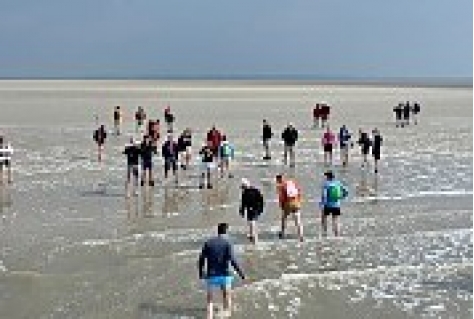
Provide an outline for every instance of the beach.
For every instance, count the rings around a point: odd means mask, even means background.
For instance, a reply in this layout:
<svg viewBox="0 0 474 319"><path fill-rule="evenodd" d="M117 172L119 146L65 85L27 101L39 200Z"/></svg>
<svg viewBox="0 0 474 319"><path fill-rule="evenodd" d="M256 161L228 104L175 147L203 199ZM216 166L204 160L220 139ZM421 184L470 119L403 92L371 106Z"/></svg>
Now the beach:
<svg viewBox="0 0 474 319"><path fill-rule="evenodd" d="M473 187L472 110L473 96L471 87L360 85L226 81L196 81L2 80L0 84L0 131L13 145L13 184L0 186L0 318L145 318L205 318L205 285L198 279L197 259L204 241L215 234L217 222L228 222L236 253L249 279L245 282L236 280L234 318L472 318L472 291L472 205ZM122 151L130 136L135 135L133 115L138 105L143 106L149 118L163 120L163 110L169 103L175 115L177 131L192 127L194 154L201 146L208 129L215 124L235 144L234 179L218 179L213 190L197 189L200 165L195 155L191 169L180 173L180 186L163 181L161 157L155 157L157 184L149 193L140 191L139 197L128 199L124 197L126 162ZM359 128L380 130L384 138L378 177L360 167L361 157L357 146L352 150L350 166L343 170L336 151L334 172L349 187L350 196L343 206L341 238L321 237L318 205L325 168L320 140L323 130L312 128L312 110L314 103L323 101L332 106L330 124L335 131L345 123L355 135ZM279 214L274 178L280 172L294 177L302 187L304 199L302 211L306 241L298 244L294 228L290 222L288 239L278 240ZM241 178L247 178L261 189L266 200L265 211L259 223L260 243L255 247L246 240L247 223L238 215ZM119 104L124 112L124 134L119 137L108 134L103 165L98 164L92 134L97 127L95 117L111 131L113 127L112 111ZM290 121L300 132L295 170L282 165L281 131ZM396 129L392 107L404 101L419 101L422 107L419 124ZM272 142L273 160L269 163L262 161L261 126L263 118L270 122L276 135ZM368 196L358 195L356 189L363 180L375 190Z"/></svg>

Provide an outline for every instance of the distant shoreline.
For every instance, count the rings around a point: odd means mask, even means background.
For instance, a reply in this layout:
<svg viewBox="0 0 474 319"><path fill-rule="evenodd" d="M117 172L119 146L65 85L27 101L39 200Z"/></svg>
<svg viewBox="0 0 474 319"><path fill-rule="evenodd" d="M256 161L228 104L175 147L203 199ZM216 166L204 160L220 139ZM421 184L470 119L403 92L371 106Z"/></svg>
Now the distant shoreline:
<svg viewBox="0 0 474 319"><path fill-rule="evenodd" d="M11 82L97 82L114 82L121 83L130 82L141 83L161 83L194 84L202 84L207 85L212 84L221 86L234 85L253 85L258 86L262 85L283 86L340 86L383 87L400 87L467 88L473 88L473 78L409 78L405 79L397 78L386 78L388 79L376 78L361 79L355 78L328 79L292 78L271 78L259 77L253 78L237 77L233 78L229 77L181 77L159 78L117 78L91 78L62 78L58 77L40 78L0 77L0 83Z"/></svg>

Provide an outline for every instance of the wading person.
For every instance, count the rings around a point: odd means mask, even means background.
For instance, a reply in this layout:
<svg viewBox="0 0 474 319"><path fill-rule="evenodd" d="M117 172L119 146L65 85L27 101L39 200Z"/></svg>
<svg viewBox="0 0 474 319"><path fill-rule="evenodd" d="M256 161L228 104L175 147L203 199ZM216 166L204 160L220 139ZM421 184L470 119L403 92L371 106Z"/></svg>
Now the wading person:
<svg viewBox="0 0 474 319"><path fill-rule="evenodd" d="M242 217L246 216L249 228L248 238L252 243L256 244L258 241L258 232L256 223L260 215L262 214L264 206L264 202L263 197L261 191L252 185L250 183L247 179L242 179L241 188L242 186L242 191L241 204L239 212Z"/></svg>
<svg viewBox="0 0 474 319"><path fill-rule="evenodd" d="M235 257L232 245L227 238L228 224L220 223L217 230L218 235L206 241L200 254L198 263L199 279L206 279L207 289L207 319L214 319L214 294L216 290L221 290L223 299L223 309L225 317L230 317L232 310L232 285L234 278L231 273L230 268L231 265L244 281L245 276Z"/></svg>
<svg viewBox="0 0 474 319"><path fill-rule="evenodd" d="M288 161L288 157L289 159L289 163L290 167L294 167L295 165L295 145L298 139L298 132L290 122L287 127L283 131L281 136L284 143L284 155L283 153L284 160L284 164L287 165Z"/></svg>
<svg viewBox="0 0 474 319"><path fill-rule="evenodd" d="M323 134L321 142L323 147L324 153L324 165L332 165L333 155L332 156L333 152L334 145L336 141L334 133L331 130L329 126L328 125L325 133Z"/></svg>
<svg viewBox="0 0 474 319"><path fill-rule="evenodd" d="M281 222L281 229L278 235L281 240L285 237L286 223L287 218L291 215L294 220L297 231L298 237L301 242L304 240L303 235L303 225L302 225L300 213L302 197L301 191L299 187L295 181L289 179L285 179L283 175L276 175L277 192L278 194L280 207L282 211Z"/></svg>
<svg viewBox="0 0 474 319"><path fill-rule="evenodd" d="M127 162L127 173L126 192L126 196L129 197L133 193L135 195L137 194L137 190L139 177L139 163L141 151L139 143L135 142L133 138L130 138L130 143L125 148L123 152L126 156ZM132 192L132 184L134 188Z"/></svg>
<svg viewBox="0 0 474 319"><path fill-rule="evenodd" d="M234 147L227 139L226 135L222 136L222 140L221 144L219 148L219 155L220 163L219 165L221 173L221 178L223 178L226 173L229 178L233 178L233 176L230 171L231 162L234 158Z"/></svg>
<svg viewBox="0 0 474 319"><path fill-rule="evenodd" d="M138 106L138 108L135 114L136 131L138 134L138 132L142 133L143 131L143 126L145 122L146 118L146 114L144 110L141 106Z"/></svg>
<svg viewBox="0 0 474 319"><path fill-rule="evenodd" d="M368 154L369 154L372 143L369 137L368 133L365 132L361 130L359 130L359 138L358 143L360 147L363 160L362 167L365 167L368 163Z"/></svg>
<svg viewBox="0 0 474 319"><path fill-rule="evenodd" d="M396 106L395 106L393 110L395 115L396 123L396 127L403 127L403 119L402 121L403 115L403 103L400 103Z"/></svg>
<svg viewBox="0 0 474 319"><path fill-rule="evenodd" d="M172 135L169 135L167 140L162 146L162 156L164 160L164 177L167 181L169 172L172 169L175 180L175 183L178 183L178 155L179 157L178 148L178 143L174 141Z"/></svg>
<svg viewBox="0 0 474 319"><path fill-rule="evenodd" d="M264 154L265 154L263 158L265 160L270 160L271 158L270 146L270 142L273 136L272 129L270 125L267 121L268 120L263 120L262 136L262 140L264 149Z"/></svg>
<svg viewBox="0 0 474 319"><path fill-rule="evenodd" d="M141 152L142 166L142 171L141 186L145 186L148 181L148 186L154 186L153 167L153 155L157 153L157 149L153 144L153 142L150 137L146 135L143 140L140 151Z"/></svg>
<svg viewBox="0 0 474 319"><path fill-rule="evenodd" d="M122 114L121 111L120 106L116 106L113 113L114 125L115 133L118 137L121 133Z"/></svg>
<svg viewBox="0 0 474 319"><path fill-rule="evenodd" d="M4 170L6 170L7 174L7 181L10 185L12 182L12 172L11 165L13 150L10 144L6 142L4 137L0 135L0 185L3 184L4 176Z"/></svg>
<svg viewBox="0 0 474 319"><path fill-rule="evenodd" d="M98 162L101 163L102 161L105 143L107 136L106 130L104 125L101 125L98 129L94 131L93 138L97 146L98 150Z"/></svg>
<svg viewBox="0 0 474 319"><path fill-rule="evenodd" d="M342 166L346 167L348 165L349 159L349 150L352 145L351 142L351 138L352 136L345 124L340 128L339 133L339 137L340 153Z"/></svg>
<svg viewBox="0 0 474 319"><path fill-rule="evenodd" d="M215 157L211 141L208 141L206 145L205 144L199 153L201 155L202 167L201 179L200 180L199 188L202 189L205 187L205 183L207 183L207 188L210 189L212 188L211 179L211 172L214 166L214 157Z"/></svg>
<svg viewBox="0 0 474 319"><path fill-rule="evenodd" d="M341 206L341 200L347 197L348 193L347 189L343 186L341 182L336 180L334 175L332 171L329 171L324 174L326 179L323 184L322 191L322 195L321 199L320 206L322 210L321 215L321 223L323 235L327 235L327 220L328 216L332 217L333 232L335 236L340 236L340 227L339 218L341 214L340 204Z"/></svg>
<svg viewBox="0 0 474 319"><path fill-rule="evenodd" d="M374 160L374 171L377 175L378 171L378 162L380 161L381 157L381 148L383 140L379 130L377 128L373 130L373 136L372 140L373 142L372 149L372 153Z"/></svg>

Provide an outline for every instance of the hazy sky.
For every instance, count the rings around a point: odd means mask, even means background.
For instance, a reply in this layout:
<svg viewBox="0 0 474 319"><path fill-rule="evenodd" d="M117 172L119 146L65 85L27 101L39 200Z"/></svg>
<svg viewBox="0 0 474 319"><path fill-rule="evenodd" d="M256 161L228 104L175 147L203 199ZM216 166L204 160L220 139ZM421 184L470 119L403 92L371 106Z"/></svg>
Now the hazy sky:
<svg viewBox="0 0 474 319"><path fill-rule="evenodd" d="M0 0L0 77L30 76L81 77L197 76L306 75L326 77L471 77L473 52L472 17L473 0L238 0L44 0Z"/></svg>

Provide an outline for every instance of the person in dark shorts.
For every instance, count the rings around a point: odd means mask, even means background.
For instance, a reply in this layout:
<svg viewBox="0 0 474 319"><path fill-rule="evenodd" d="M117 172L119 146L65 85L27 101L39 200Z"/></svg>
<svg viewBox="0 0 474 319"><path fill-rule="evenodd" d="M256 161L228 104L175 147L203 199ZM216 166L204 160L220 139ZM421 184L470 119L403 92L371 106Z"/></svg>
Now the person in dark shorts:
<svg viewBox="0 0 474 319"><path fill-rule="evenodd" d="M267 120L263 119L262 137L263 145L265 154L263 158L265 160L270 160L271 158L270 145L270 140L272 139L273 135L272 129L270 125Z"/></svg>
<svg viewBox="0 0 474 319"><path fill-rule="evenodd" d="M173 133L173 125L175 121L175 117L173 113L172 115L171 108L169 105L165 108L164 115L165 122L167 126L167 132L169 133Z"/></svg>
<svg viewBox="0 0 474 319"><path fill-rule="evenodd" d="M107 133L104 125L101 125L98 129L94 131L93 135L93 139L96 144L97 144L98 150L98 162L101 163L102 161L103 154L105 142L107 137Z"/></svg>
<svg viewBox="0 0 474 319"><path fill-rule="evenodd" d="M223 309L224 313L221 317L230 317L232 309L232 283L234 279L230 270L231 265L243 280L245 280L245 275L235 257L232 245L226 236L228 229L228 224L221 222L218 226L218 235L206 241L199 256L198 265L199 279L206 279L207 291L207 319L214 319L214 295L215 290L221 290L223 295ZM203 270L206 266L206 272Z"/></svg>
<svg viewBox="0 0 474 319"><path fill-rule="evenodd" d="M242 179L241 188L242 186L242 191L241 204L239 212L243 218L246 212L246 215L249 227L249 232L248 237L250 241L254 244L258 243L258 232L256 222L263 211L264 206L264 202L262 194L260 190L250 184L250 182L246 179Z"/></svg>
<svg viewBox="0 0 474 319"><path fill-rule="evenodd" d="M376 127L373 131L373 136L372 140L373 142L372 149L372 153L374 160L374 171L377 175L378 171L378 162L380 161L381 155L381 148L383 140L379 130Z"/></svg>
<svg viewBox="0 0 474 319"><path fill-rule="evenodd" d="M141 151L139 143L135 142L132 136L129 144L125 148L123 152L126 156L127 160L127 171L126 196L129 197L131 193L131 187L133 182L134 188L133 194L136 195L138 185L139 173L139 163Z"/></svg>
<svg viewBox="0 0 474 319"><path fill-rule="evenodd" d="M338 137L339 141L340 149L341 160L342 164L344 167L348 165L349 159L349 150L352 145L351 138L352 136L345 124L340 128Z"/></svg>
<svg viewBox="0 0 474 319"><path fill-rule="evenodd" d="M200 189L203 189L205 185L205 182L207 182L207 188L210 189L212 188L211 179L211 172L214 167L214 161L215 155L213 150L212 143L211 141L208 141L206 145L205 144L199 153L201 155L201 159L203 167L202 169L203 169L199 186Z"/></svg>
<svg viewBox="0 0 474 319"><path fill-rule="evenodd" d="M415 102L412 109L413 115L414 124L417 125L418 123L418 114L420 113L421 109L421 107L419 103L417 102Z"/></svg>
<svg viewBox="0 0 474 319"><path fill-rule="evenodd" d="M141 186L144 186L147 180L149 186L154 186L153 169L153 155L157 153L157 150L152 141L150 137L146 134L140 147L142 163L142 173Z"/></svg>
<svg viewBox="0 0 474 319"><path fill-rule="evenodd" d="M334 145L336 141L335 135L331 130L329 126L327 126L326 132L323 133L323 136L321 142L323 147L324 153L324 165L332 165L333 161L333 151Z"/></svg>
<svg viewBox="0 0 474 319"><path fill-rule="evenodd" d="M296 162L295 157L295 145L298 139L298 132L290 122L287 127L283 131L281 136L284 143L284 155L283 153L284 161L285 166L288 162L288 158L289 156L290 167L294 167Z"/></svg>
<svg viewBox="0 0 474 319"><path fill-rule="evenodd" d="M154 146L157 148L160 137L160 121L159 119L157 120L149 120L147 126L147 135L150 136L151 139Z"/></svg>
<svg viewBox="0 0 474 319"><path fill-rule="evenodd" d="M10 185L12 181L11 158L13 153L13 149L9 143L5 142L5 138L2 136L0 136L0 185L3 184L4 172L4 168L6 168L7 172L7 180Z"/></svg>
<svg viewBox="0 0 474 319"><path fill-rule="evenodd" d="M358 145L359 143L361 149L361 153L363 157L363 162L362 167L366 167L364 166L368 164L368 158L367 158L370 151L370 147L372 146L372 142L369 137L368 133L365 132L361 130L359 130L359 136Z"/></svg>
<svg viewBox="0 0 474 319"><path fill-rule="evenodd" d="M191 160L192 156L192 133L190 128L186 128L181 134L178 139L178 147L180 155L181 167L185 171L190 165Z"/></svg>
<svg viewBox="0 0 474 319"><path fill-rule="evenodd" d="M142 106L139 106L135 114L136 128L136 132L142 132L144 123L145 123L146 118L146 114Z"/></svg>
<svg viewBox="0 0 474 319"><path fill-rule="evenodd" d="M400 103L396 106L395 106L393 110L395 114L396 123L396 127L401 127L405 126L403 124L402 116L403 118L403 103Z"/></svg>
<svg viewBox="0 0 474 319"><path fill-rule="evenodd" d="M114 120L114 125L115 133L118 137L121 133L122 114L121 111L120 106L116 106L114 110L113 118Z"/></svg>
<svg viewBox="0 0 474 319"><path fill-rule="evenodd" d="M407 101L405 105L403 107L403 121L404 125L409 125L410 121L411 107L409 102Z"/></svg>
<svg viewBox="0 0 474 319"><path fill-rule="evenodd" d="M315 128L319 128L320 124L321 112L321 105L318 103L316 103L313 109L313 127Z"/></svg>
<svg viewBox="0 0 474 319"><path fill-rule="evenodd" d="M169 134L167 141L163 144L162 149L162 156L164 160L164 178L166 179L168 178L168 174L171 169L173 170L173 174L175 178L175 182L178 183L178 174L177 176L178 168L178 143L174 141L172 136Z"/></svg>
<svg viewBox="0 0 474 319"><path fill-rule="evenodd" d="M321 119L321 126L324 128L327 123L329 119L330 113L330 107L329 105L324 103L323 105L322 103L320 115Z"/></svg>
<svg viewBox="0 0 474 319"><path fill-rule="evenodd" d="M339 217L341 214L341 200L345 199L348 195L348 191L341 182L336 180L333 171L329 171L324 174L326 179L323 184L322 191L320 206L322 210L321 217L321 223L323 235L327 235L327 218L330 214L332 216L332 220L333 230L335 236L340 236L340 228Z"/></svg>
<svg viewBox="0 0 474 319"><path fill-rule="evenodd" d="M208 132L206 138L208 145L212 150L214 154L214 160L218 161L219 155L219 147L222 141L222 134L214 125L209 132L208 130Z"/></svg>

